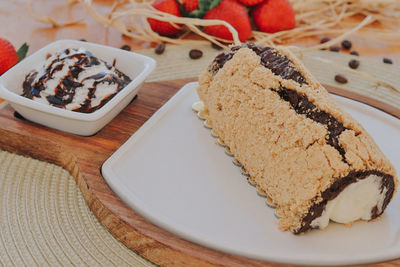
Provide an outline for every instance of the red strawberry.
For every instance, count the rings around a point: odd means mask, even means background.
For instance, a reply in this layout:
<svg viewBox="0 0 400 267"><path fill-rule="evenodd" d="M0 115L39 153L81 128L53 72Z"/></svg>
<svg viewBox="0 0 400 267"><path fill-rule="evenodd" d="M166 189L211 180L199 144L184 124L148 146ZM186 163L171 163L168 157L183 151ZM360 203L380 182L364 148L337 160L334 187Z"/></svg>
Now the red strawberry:
<svg viewBox="0 0 400 267"><path fill-rule="evenodd" d="M218 19L223 20L227 22L233 26L238 32L239 38L242 42L246 41L251 35L251 27L249 17L247 11L245 7L235 0L222 0L218 6L208 11L203 18L206 19ZM204 32L211 35L221 38L229 40L233 40L232 35L226 26L220 25L213 26L204 26Z"/></svg>
<svg viewBox="0 0 400 267"><path fill-rule="evenodd" d="M155 19L148 18L148 21L153 31L157 32L161 35L171 36L176 35L179 31L179 29L175 28L171 23L157 20ZM176 16L181 17L180 9L179 8L179 4L174 0L155 0L152 5L154 8L160 11L171 14Z"/></svg>
<svg viewBox="0 0 400 267"><path fill-rule="evenodd" d="M251 6L256 5L264 1L265 0L239 0L241 3L247 6Z"/></svg>
<svg viewBox="0 0 400 267"><path fill-rule="evenodd" d="M199 0L181 0L181 3L184 7L187 12L190 12L199 8Z"/></svg>
<svg viewBox="0 0 400 267"><path fill-rule="evenodd" d="M293 29L296 25L295 14L291 5L288 0L266 0L263 2L253 10L252 14L255 23L261 31L269 33L274 33L279 31Z"/></svg>
<svg viewBox="0 0 400 267"><path fill-rule="evenodd" d="M12 44L8 41L2 38L0 38L0 75L4 73L18 62L18 56L16 51Z"/></svg>

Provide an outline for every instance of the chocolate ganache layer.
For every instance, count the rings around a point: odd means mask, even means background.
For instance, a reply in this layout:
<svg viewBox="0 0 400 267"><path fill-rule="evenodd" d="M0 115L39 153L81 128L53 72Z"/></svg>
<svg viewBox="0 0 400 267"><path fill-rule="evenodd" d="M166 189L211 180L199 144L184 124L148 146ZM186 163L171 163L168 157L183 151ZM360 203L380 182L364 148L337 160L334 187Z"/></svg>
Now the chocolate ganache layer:
<svg viewBox="0 0 400 267"><path fill-rule="evenodd" d="M328 134L327 137L327 143L336 149L341 154L343 162L346 162L345 155L345 150L340 145L338 140L341 133L346 129L341 122L340 122L331 115L320 109L307 98L308 97L295 91L282 86L278 89L271 88L271 90L277 93L284 100L290 103L291 107L299 114L303 114L308 118L327 127ZM296 69L290 59L279 53L276 49L269 47L261 47L251 43L247 43L241 46L235 46L230 50L222 53L215 58L210 67L210 71L215 74L226 62L230 60L239 49L246 47L254 51L261 59L261 64L272 71L276 75L280 76L284 79L295 81L301 85L303 84L307 84L305 77Z"/></svg>
<svg viewBox="0 0 400 267"><path fill-rule="evenodd" d="M321 216L324 211L328 201L335 199L344 189L350 185L368 177L371 175L375 175L381 177L381 181L380 192L384 193L385 188L386 190L383 203L381 207L374 206L371 211L371 220L372 220L380 216L384 211L392 198L395 188L394 180L393 176L386 174L376 170L372 170L368 171L353 171L343 178L337 180L327 189L322 193L322 201L317 204L311 206L307 214L302 221L302 226L294 234L299 234L318 227L313 227L311 224L315 219Z"/></svg>
<svg viewBox="0 0 400 267"><path fill-rule="evenodd" d="M209 70L215 75L218 71L226 62L230 60L237 51L242 48L248 48L254 51L261 59L261 64L272 71L276 75L280 76L284 79L294 80L300 84L307 84L305 77L295 68L289 58L281 54L275 49L271 47L264 47L258 46L252 43L246 43L241 46L237 46L233 47L229 50L222 53L217 56L212 63Z"/></svg>
<svg viewBox="0 0 400 267"><path fill-rule="evenodd" d="M308 118L318 123L325 125L327 128L328 133L327 138L327 143L337 150L342 157L342 161L346 162L345 155L345 151L343 147L339 144L339 137L342 132L347 129L343 125L343 124L336 119L331 115L324 111L319 109L315 104L308 100L307 96L306 96L295 91L281 86L278 90L272 88L271 90L279 94L282 99L290 103L291 107L299 114L304 114Z"/></svg>

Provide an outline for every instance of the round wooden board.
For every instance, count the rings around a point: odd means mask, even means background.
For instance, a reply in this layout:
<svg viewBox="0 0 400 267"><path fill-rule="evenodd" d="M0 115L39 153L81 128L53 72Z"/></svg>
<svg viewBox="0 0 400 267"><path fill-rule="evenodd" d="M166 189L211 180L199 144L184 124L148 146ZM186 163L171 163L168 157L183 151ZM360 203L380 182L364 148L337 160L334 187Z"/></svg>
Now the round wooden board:
<svg viewBox="0 0 400 267"><path fill-rule="evenodd" d="M275 264L258 261L209 249L185 240L154 225L137 214L123 203L111 190L107 185L101 175L100 169L105 160L115 151L157 110L185 84L193 79L178 80L150 83L144 84L136 99L127 107L109 124L94 136L88 137L83 137L48 128L15 117L12 107L7 107L0 111L0 148L8 151L42 160L62 166L71 173L79 186L88 205L98 219L111 233L128 247L156 264L163 266L213 266L217 265L232 266L271 266ZM371 99L363 99L363 101L400 117L399 110L382 104ZM346 91L330 88L338 94L353 98L358 98L354 95L347 95ZM400 260L380 264L380 266L396 266L400 265Z"/></svg>

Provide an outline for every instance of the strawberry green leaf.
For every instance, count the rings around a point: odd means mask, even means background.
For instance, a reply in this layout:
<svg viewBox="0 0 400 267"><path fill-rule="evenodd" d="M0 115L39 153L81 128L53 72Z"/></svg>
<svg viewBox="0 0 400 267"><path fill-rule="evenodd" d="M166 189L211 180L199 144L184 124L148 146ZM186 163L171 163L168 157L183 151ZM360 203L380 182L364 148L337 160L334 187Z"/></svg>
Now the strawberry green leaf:
<svg viewBox="0 0 400 267"><path fill-rule="evenodd" d="M205 17L204 16L207 12L208 11L216 7L222 1L220 0L199 0L199 8L189 13L189 17L201 18Z"/></svg>
<svg viewBox="0 0 400 267"><path fill-rule="evenodd" d="M184 17L198 18L202 18L204 16L205 12L204 13L201 9L200 11L200 7L197 9L190 12L186 11L186 10L182 3L178 0L175 1L178 3L181 14ZM200 0L200 2L203 1L205 0Z"/></svg>
<svg viewBox="0 0 400 267"><path fill-rule="evenodd" d="M199 10L207 11L209 7L211 0L199 0Z"/></svg>
<svg viewBox="0 0 400 267"><path fill-rule="evenodd" d="M20 61L25 58L29 48L29 44L28 46L27 43L25 43L18 49L17 53L18 57L18 61Z"/></svg>
<svg viewBox="0 0 400 267"><path fill-rule="evenodd" d="M212 0L199 0L199 8L195 10L194 10L188 14L188 17L197 18L202 18L209 9L210 1Z"/></svg>
<svg viewBox="0 0 400 267"><path fill-rule="evenodd" d="M210 10L218 6L221 1L222 0L211 0L210 7L209 5L209 10Z"/></svg>
<svg viewBox="0 0 400 267"><path fill-rule="evenodd" d="M181 2L180 1L176 1L178 4L180 11L181 15L184 17L189 17L189 12L187 12L185 8Z"/></svg>
<svg viewBox="0 0 400 267"><path fill-rule="evenodd" d="M205 12L205 11L198 9L194 10L192 12L188 13L187 17L196 18L202 18L204 16Z"/></svg>
<svg viewBox="0 0 400 267"><path fill-rule="evenodd" d="M178 0L177 1L180 7L181 14L185 17L199 18L203 18L204 16L207 12L208 11L216 7L222 1L220 0L199 0L199 8L190 12L187 12L180 1Z"/></svg>

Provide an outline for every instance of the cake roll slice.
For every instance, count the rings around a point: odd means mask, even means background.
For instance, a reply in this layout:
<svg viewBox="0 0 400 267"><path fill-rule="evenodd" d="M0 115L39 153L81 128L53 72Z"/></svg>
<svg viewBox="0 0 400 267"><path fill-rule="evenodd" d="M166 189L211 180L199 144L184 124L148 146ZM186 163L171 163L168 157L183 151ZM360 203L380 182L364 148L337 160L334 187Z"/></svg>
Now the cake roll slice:
<svg viewBox="0 0 400 267"><path fill-rule="evenodd" d="M278 224L281 230L289 230L296 234L317 228L325 228L330 221L346 224L359 220L374 220L382 214L394 195L398 184L395 169L363 127L347 113L339 107L328 93L304 67L290 51L282 48L262 47L252 44L246 44L241 46L236 46L216 57L205 72L199 78L198 95L204 103L204 112L213 131L231 151L254 181L259 191L265 192L270 200L277 208L276 212L281 217Z"/></svg>

